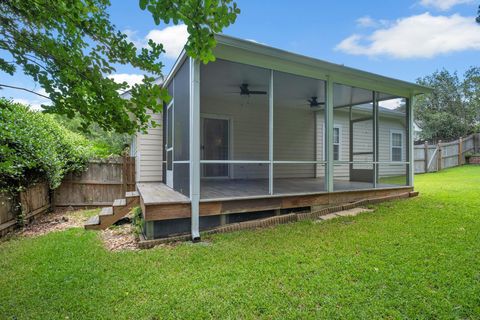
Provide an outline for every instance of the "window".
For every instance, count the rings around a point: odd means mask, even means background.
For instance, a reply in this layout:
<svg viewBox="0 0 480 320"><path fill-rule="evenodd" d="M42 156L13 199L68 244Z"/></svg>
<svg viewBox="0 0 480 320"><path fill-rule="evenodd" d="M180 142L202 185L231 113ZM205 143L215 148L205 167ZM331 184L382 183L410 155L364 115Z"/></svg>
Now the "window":
<svg viewBox="0 0 480 320"><path fill-rule="evenodd" d="M341 156L341 139L342 133L341 126L339 125L334 125L333 140L333 160L336 161L340 161ZM325 150L326 143L324 143L323 148L323 161L327 160L326 159L326 148ZM323 135L325 138L325 127L323 127Z"/></svg>
<svg viewBox="0 0 480 320"><path fill-rule="evenodd" d="M393 131L392 129L391 134L391 161L395 161L398 162L402 161L403 147L403 132L401 131Z"/></svg>
<svg viewBox="0 0 480 320"><path fill-rule="evenodd" d="M341 147L340 149L341 141L341 131L339 126L334 126L333 143L333 160L337 160L336 161L340 160L340 153Z"/></svg>

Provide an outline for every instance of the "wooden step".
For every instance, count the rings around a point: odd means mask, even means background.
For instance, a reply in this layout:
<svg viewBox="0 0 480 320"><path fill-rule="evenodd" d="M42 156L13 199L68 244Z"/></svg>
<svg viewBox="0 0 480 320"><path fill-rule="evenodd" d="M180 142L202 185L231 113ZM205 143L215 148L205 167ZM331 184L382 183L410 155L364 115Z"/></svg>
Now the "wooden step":
<svg viewBox="0 0 480 320"><path fill-rule="evenodd" d="M90 217L85 223L83 228L93 230L101 229L100 221L100 217L98 215Z"/></svg>
<svg viewBox="0 0 480 320"><path fill-rule="evenodd" d="M136 191L128 191L130 192L126 192L125 196L126 198L130 198L139 197L140 196L138 192Z"/></svg>
<svg viewBox="0 0 480 320"><path fill-rule="evenodd" d="M114 200L113 205L114 209L116 207L121 207L126 206L126 199L124 198L122 199L118 199Z"/></svg>
<svg viewBox="0 0 480 320"><path fill-rule="evenodd" d="M102 208L101 213L100 211L100 216L109 216L113 215L113 207L106 207Z"/></svg>

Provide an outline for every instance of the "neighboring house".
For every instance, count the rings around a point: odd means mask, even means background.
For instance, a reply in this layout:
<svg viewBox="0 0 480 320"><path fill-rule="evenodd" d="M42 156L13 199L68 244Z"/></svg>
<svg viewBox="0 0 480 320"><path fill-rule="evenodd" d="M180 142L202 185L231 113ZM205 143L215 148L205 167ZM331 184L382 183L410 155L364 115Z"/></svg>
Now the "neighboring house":
<svg viewBox="0 0 480 320"><path fill-rule="evenodd" d="M187 57L183 51L163 84L173 98L161 114L152 115L163 125L149 130L147 134L138 133L132 145L132 153L137 159L136 178L145 224L144 235L149 239L190 232L194 239L199 237L199 231L227 223L243 221L296 210L331 204L345 203L364 198L402 193L413 190L412 150L413 142L412 105L417 95L430 92L429 88L291 53L259 44L222 35L216 35L218 44L214 51L217 60L206 65ZM398 108L399 102L407 107Z"/></svg>

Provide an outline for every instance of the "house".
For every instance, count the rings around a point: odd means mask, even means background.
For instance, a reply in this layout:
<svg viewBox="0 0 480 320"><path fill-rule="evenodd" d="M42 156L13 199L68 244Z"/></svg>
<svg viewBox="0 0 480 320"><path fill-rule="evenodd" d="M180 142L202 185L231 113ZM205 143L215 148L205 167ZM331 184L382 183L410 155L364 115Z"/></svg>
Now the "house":
<svg viewBox="0 0 480 320"><path fill-rule="evenodd" d="M147 134L138 133L133 143L137 166L136 170L137 188L145 222L144 235L148 240L178 234L190 233L193 240L200 237L200 231L226 224L337 204L342 204L373 197L402 194L413 191L413 107L417 95L431 92L429 88L280 50L260 44L223 35L217 35L216 61L205 64L188 57L183 51L163 84L173 98L161 114L152 115L162 126L149 129Z"/></svg>

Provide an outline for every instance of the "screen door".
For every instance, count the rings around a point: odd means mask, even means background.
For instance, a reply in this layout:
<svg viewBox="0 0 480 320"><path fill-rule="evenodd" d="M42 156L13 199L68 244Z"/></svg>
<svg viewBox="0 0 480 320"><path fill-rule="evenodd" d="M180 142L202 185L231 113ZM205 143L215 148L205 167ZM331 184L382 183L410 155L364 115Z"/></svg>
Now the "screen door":
<svg viewBox="0 0 480 320"><path fill-rule="evenodd" d="M166 137L167 144L166 142L166 160L167 164L166 173L166 182L167 186L173 188L173 165L172 160L173 162L173 102L167 108Z"/></svg>
<svg viewBox="0 0 480 320"><path fill-rule="evenodd" d="M203 118L202 125L202 153L204 160L216 160L220 161L225 160L229 160L229 147L230 131L229 129L230 123L229 119L209 118ZM229 165L227 164L215 163L217 164L208 164L203 166L202 175L206 178L224 178L229 177Z"/></svg>

